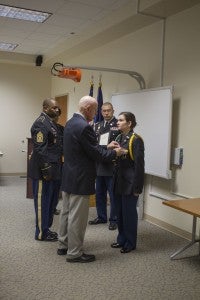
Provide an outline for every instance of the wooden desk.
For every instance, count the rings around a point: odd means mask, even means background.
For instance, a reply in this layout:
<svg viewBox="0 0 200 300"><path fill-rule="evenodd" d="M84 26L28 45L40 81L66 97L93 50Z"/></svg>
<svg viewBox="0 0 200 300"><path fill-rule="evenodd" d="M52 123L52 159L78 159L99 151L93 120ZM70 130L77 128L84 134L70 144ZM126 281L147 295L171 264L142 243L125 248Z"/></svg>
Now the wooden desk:
<svg viewBox="0 0 200 300"><path fill-rule="evenodd" d="M171 258L172 259L179 254L185 250L193 245L194 243L199 242L199 256L200 254L200 235L198 239L196 239L196 231L197 217L200 217L200 198L192 198L190 199L184 199L176 200L164 201L163 204L173 208L184 212L189 214L193 216L192 236L191 242L182 248L178 250L170 256Z"/></svg>

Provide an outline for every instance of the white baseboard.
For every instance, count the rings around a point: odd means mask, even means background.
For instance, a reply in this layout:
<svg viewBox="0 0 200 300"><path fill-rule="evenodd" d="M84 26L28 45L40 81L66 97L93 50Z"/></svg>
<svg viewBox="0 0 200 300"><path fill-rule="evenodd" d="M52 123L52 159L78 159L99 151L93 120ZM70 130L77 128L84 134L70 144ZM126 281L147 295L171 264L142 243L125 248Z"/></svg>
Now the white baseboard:
<svg viewBox="0 0 200 300"><path fill-rule="evenodd" d="M145 220L166 230L173 233L186 239L191 240L191 233L188 232L172 225L158 219L148 215L144 213L144 220Z"/></svg>

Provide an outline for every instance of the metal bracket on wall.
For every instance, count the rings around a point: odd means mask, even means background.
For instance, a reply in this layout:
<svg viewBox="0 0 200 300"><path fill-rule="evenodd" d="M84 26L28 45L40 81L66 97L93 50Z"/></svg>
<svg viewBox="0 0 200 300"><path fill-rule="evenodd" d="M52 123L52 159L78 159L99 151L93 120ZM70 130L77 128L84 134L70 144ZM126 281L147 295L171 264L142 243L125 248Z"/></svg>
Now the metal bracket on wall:
<svg viewBox="0 0 200 300"><path fill-rule="evenodd" d="M51 70L52 75L53 75L57 76L57 72L56 74L55 71L58 72L60 71L60 68L64 68L75 69L79 68L80 69L92 70L109 72L125 74L127 74L133 78L139 83L140 89L145 89L146 87L145 81L142 75L137 72L133 71L124 70L108 68L98 67L80 66L72 66L68 65L66 66L61 63L57 63L59 62L55 63L54 64Z"/></svg>

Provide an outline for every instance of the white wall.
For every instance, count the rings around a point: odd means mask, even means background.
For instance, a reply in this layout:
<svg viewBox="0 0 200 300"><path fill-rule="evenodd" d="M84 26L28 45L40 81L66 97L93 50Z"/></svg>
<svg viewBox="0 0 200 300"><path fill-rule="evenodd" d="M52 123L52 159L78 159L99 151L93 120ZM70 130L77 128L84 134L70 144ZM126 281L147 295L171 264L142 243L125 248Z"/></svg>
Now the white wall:
<svg viewBox="0 0 200 300"><path fill-rule="evenodd" d="M200 43L198 37L200 26L200 7L199 5L170 18L167 23L166 34L165 76L165 85L174 84L174 105L173 130L172 147L184 147L184 162L181 169L173 169L174 179L169 183L167 188L166 183L156 178L153 179L153 190L156 191L159 189L159 193L163 193L168 194L171 189L170 185L172 185L175 192L179 194L186 195L190 197L199 197L200 193L199 183L200 151L200 141L198 137L200 124L199 114L200 108L200 87L199 83L200 69L200 62L199 58L200 48ZM162 220L168 222L173 225L181 224L181 228L190 232L192 221L192 217L185 214L177 213L168 208L164 207L160 204L159 200L147 195L146 206L146 213L157 217L162 215Z"/></svg>
<svg viewBox="0 0 200 300"><path fill-rule="evenodd" d="M70 60L64 56L60 57L60 61L66 65L82 65L102 67L135 71L141 73L145 78L147 85L156 86L160 85L160 69L161 51L160 47L161 43L161 38L162 26L158 23L157 23L144 29L96 49L76 57ZM75 83L69 80L57 78L54 77L52 81L52 95L59 95L65 93L69 93L69 98L70 102L69 107L69 117L77 108L78 100L84 95L88 94L91 75L94 75L95 88L94 95L95 97L97 95L98 81L99 75L102 74L104 100L110 101L112 93L131 91L139 89L139 85L136 80L127 75L121 75L117 73L113 73L94 71L90 71L82 70L83 75L80 83Z"/></svg>
<svg viewBox="0 0 200 300"><path fill-rule="evenodd" d="M26 153L22 152L22 150L27 149L27 137L30 137L30 128L33 122L42 110L42 102L46 97L50 96L50 92L51 80L50 71L39 67L22 66L18 65L0 63L0 109L1 113L0 132L0 150L4 153L2 157L0 157L0 174L19 173L26 173L27 166L26 161Z"/></svg>
<svg viewBox="0 0 200 300"><path fill-rule="evenodd" d="M199 83L200 73L200 58L199 60L200 46L199 33L200 31L200 4L190 9L168 18L166 22L165 52L164 59L164 86L174 85L174 93L172 135L172 146L176 147L180 146L184 148L184 161L183 166L180 170L172 167L173 175L173 180L166 180L154 177L147 176L145 187L145 213L150 216L171 224L187 231L191 231L192 217L164 206L162 204L162 200L151 196L148 192L158 193L166 197L175 198L171 191L192 197L198 197L200 193L199 185L200 149L200 141L199 136L200 120L199 116L200 106L200 87ZM136 71L142 74L145 79L148 88L159 87L161 82L161 69L162 65L161 61L162 43L162 20L113 42L69 60L64 56L60 57L61 62L70 65L82 65L124 69ZM67 92L69 95L69 118L77 108L77 104L80 97L88 93L89 89L90 74L94 74L96 87L98 84L98 78L99 72L91 71L84 71L81 83L75 83L69 80L53 78L52 85L52 94L57 95ZM137 81L124 75L109 73L102 73L104 100L110 100L112 93L130 91L138 88ZM155 144L160 142L155 140Z"/></svg>

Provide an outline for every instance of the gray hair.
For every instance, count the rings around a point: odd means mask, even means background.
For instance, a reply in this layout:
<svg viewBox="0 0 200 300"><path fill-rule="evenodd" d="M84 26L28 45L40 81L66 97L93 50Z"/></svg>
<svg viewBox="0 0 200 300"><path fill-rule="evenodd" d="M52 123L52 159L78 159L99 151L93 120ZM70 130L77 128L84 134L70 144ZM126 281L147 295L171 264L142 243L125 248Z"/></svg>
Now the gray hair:
<svg viewBox="0 0 200 300"><path fill-rule="evenodd" d="M97 100L94 98L88 95L85 96L80 99L78 107L79 107L79 110L81 113L85 111L84 110L90 106L95 105L93 104L97 104Z"/></svg>

